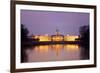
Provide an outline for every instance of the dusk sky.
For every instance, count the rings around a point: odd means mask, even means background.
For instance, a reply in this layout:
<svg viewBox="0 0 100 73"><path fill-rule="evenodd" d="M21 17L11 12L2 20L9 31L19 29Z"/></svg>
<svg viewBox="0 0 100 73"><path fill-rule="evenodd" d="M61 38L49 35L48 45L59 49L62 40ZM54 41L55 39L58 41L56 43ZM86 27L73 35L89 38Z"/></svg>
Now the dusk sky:
<svg viewBox="0 0 100 73"><path fill-rule="evenodd" d="M76 12L59 12L47 11L43 11L27 10L21 10L21 24L24 24L27 29L28 29L30 34L39 35L47 34L52 35L54 35L56 31L56 29L59 29L60 33L64 35L70 34L71 35L79 35L79 30L80 26L87 25L89 25L89 13L84 13L80 12L82 13Z"/></svg>

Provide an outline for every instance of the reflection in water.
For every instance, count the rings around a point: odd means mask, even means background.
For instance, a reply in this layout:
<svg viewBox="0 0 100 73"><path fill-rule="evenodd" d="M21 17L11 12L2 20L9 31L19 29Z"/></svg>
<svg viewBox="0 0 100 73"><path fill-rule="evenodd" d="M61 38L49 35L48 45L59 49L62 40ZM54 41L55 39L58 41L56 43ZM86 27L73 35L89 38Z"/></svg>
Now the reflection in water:
<svg viewBox="0 0 100 73"><path fill-rule="evenodd" d="M90 56L85 54L86 51L88 55L89 53L90 52L76 44L56 44L54 45L45 45L33 46L32 48L28 49L25 50L25 54L27 55L27 58L26 62L38 62L53 61L63 61L66 60L64 61L71 60L75 60L88 59L89 57Z"/></svg>
<svg viewBox="0 0 100 73"><path fill-rule="evenodd" d="M34 52L41 53L47 53L49 50L49 46L47 45L43 45L45 46L37 46L34 48L32 49L36 51Z"/></svg>
<svg viewBox="0 0 100 73"><path fill-rule="evenodd" d="M71 45L65 45L64 48L65 50L70 51L78 51L80 47L78 46L80 45L75 45L69 44Z"/></svg>

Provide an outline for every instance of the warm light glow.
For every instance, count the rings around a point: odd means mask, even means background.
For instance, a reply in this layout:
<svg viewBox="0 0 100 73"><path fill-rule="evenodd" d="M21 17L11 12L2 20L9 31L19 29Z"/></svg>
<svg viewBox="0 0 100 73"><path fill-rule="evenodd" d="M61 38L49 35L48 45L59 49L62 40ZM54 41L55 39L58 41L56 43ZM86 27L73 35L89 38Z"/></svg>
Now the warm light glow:
<svg viewBox="0 0 100 73"><path fill-rule="evenodd" d="M56 56L60 56L58 55L62 52L61 51L64 47L64 46L60 44L55 44L57 45L52 45L52 47L55 51L56 52Z"/></svg>
<svg viewBox="0 0 100 73"><path fill-rule="evenodd" d="M79 38L79 36L76 36L72 35L74 36L67 35L69 36L64 36L64 37L57 35L52 37L47 34L39 36L37 36L34 37L36 40L38 37L39 41L75 41L77 40L74 40ZM32 38L33 38L33 37L32 36ZM51 39L52 39L53 40L51 40Z"/></svg>
<svg viewBox="0 0 100 73"><path fill-rule="evenodd" d="M39 41L51 41L51 37L47 36L39 36Z"/></svg>
<svg viewBox="0 0 100 73"><path fill-rule="evenodd" d="M44 46L40 45L42 46L35 47L35 51L42 53L47 53L48 52L50 47L47 45L42 45Z"/></svg>
<svg viewBox="0 0 100 73"><path fill-rule="evenodd" d="M39 36L35 36L35 39L39 38Z"/></svg>
<svg viewBox="0 0 100 73"><path fill-rule="evenodd" d="M51 39L53 39L53 41L63 41L63 37L59 36L55 36Z"/></svg>
<svg viewBox="0 0 100 73"><path fill-rule="evenodd" d="M70 51L78 51L79 49L79 45L71 44L66 45L64 46L65 50Z"/></svg>
<svg viewBox="0 0 100 73"><path fill-rule="evenodd" d="M77 41L74 39L78 39L80 37L78 36L64 36L64 40L67 41Z"/></svg>
<svg viewBox="0 0 100 73"><path fill-rule="evenodd" d="M65 45L59 44L55 44L57 45L44 45L36 46L35 49L32 49L39 53L41 53L45 54L52 50L55 51L56 56L59 56L61 53L63 48L65 51L66 52L70 51L71 52L75 52L76 50L76 52L80 50L80 49L79 45L71 44L63 44Z"/></svg>
<svg viewBox="0 0 100 73"><path fill-rule="evenodd" d="M52 48L56 49L60 49L64 47L63 46L62 44L55 44L57 45L52 45Z"/></svg>

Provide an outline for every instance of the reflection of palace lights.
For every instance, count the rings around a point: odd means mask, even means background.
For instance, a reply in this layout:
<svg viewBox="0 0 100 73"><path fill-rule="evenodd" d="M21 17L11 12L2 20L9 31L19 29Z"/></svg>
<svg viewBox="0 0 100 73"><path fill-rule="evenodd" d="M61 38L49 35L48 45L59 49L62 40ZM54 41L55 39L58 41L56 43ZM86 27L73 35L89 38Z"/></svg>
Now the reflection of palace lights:
<svg viewBox="0 0 100 73"><path fill-rule="evenodd" d="M59 56L61 53L63 48L65 52L69 52L68 51L72 52L76 52L80 50L80 49L79 45L71 44L56 44L54 45L44 45L36 46L33 50L37 51L36 52L45 54L51 52L51 50L55 51L56 56Z"/></svg>
<svg viewBox="0 0 100 73"><path fill-rule="evenodd" d="M69 45L65 45L64 47L66 51L78 51L79 49L79 45L71 44L67 44Z"/></svg>
<svg viewBox="0 0 100 73"><path fill-rule="evenodd" d="M45 45L40 45L42 46L35 47L35 51L42 53L47 53L49 50L49 46L47 45L43 46Z"/></svg>

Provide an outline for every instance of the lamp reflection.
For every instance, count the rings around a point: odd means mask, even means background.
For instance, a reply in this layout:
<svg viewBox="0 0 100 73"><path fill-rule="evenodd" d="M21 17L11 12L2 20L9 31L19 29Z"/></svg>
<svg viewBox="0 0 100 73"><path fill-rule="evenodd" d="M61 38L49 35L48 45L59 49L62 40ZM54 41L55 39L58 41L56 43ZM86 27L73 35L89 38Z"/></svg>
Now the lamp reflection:
<svg viewBox="0 0 100 73"><path fill-rule="evenodd" d="M71 44L62 44L64 45L60 44L55 44L57 45L43 45L37 46L34 48L32 49L36 51L35 52L39 53L43 53L43 54L51 52L53 52L57 55L55 56L59 56L61 54L62 50L74 52L72 51L76 52L74 51L79 51L79 45Z"/></svg>
<svg viewBox="0 0 100 73"><path fill-rule="evenodd" d="M34 48L36 52L41 53L47 53L49 50L50 46L46 45L39 45L41 46L37 46Z"/></svg>
<svg viewBox="0 0 100 73"><path fill-rule="evenodd" d="M65 45L64 48L66 51L78 51L80 47L78 46L80 45L72 44L67 44L69 45Z"/></svg>

